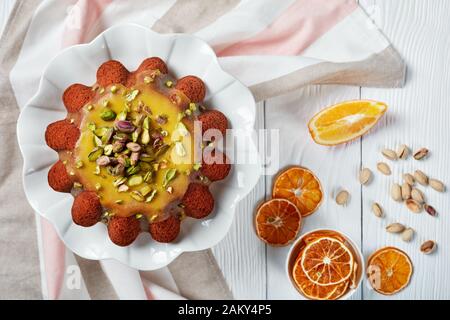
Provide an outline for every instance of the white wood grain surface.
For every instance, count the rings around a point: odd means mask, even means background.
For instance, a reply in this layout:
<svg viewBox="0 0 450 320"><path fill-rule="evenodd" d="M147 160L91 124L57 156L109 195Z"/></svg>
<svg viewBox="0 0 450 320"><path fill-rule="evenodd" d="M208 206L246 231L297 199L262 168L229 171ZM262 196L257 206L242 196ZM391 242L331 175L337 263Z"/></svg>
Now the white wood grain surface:
<svg viewBox="0 0 450 320"><path fill-rule="evenodd" d="M390 184L400 181L402 173L419 169L450 184L450 169L446 161L450 154L450 95L449 91L450 65L449 58L450 0L360 0L361 5L371 12L378 25L406 60L408 65L408 82L404 89L376 89L336 86L314 86L258 104L257 127L276 129L273 124L282 121L292 124L292 131L281 128L280 135L283 151L280 165L301 164L316 172L322 183L325 193L325 199L319 211L305 220L303 231L324 227L338 229L349 235L362 249L366 258L375 250L386 245L394 245L406 251L412 259L415 271L409 287L388 299L450 299L450 279L447 275L450 252L448 248L450 231L450 201L449 192L440 194L429 188L420 188L426 193L428 201L440 213L436 219L425 214L413 215L403 206L391 200L389 196ZM250 195L240 203L232 229L228 235L213 251L236 298L245 299L294 299L298 297L288 281L285 271L286 248L270 248L261 243L255 236L253 222L254 209L257 203L269 197L272 184L272 176L265 176ZM340 147L330 148L318 146L312 142L307 131L306 123L313 114L325 106L344 100L368 98L387 102L390 108L388 114L372 133L360 140ZM430 157L423 161L408 160L392 162L393 176L387 177L376 174L374 181L368 187L360 188L356 176L361 164L375 171L376 162L381 160L380 149L384 147L395 148L402 143L406 143L414 149L424 146L431 150ZM411 243L404 243L396 236L388 234L383 230L387 224L396 221L412 227L418 232ZM336 207L332 196L340 188L344 188L352 194L350 204L346 208ZM419 252L420 242L432 238L438 242L438 252L426 257ZM364 285L355 295L353 299L386 299ZM7 17L14 0L0 0L0 32ZM385 219L376 219L369 210L373 201L379 201L387 213Z"/></svg>
<svg viewBox="0 0 450 320"><path fill-rule="evenodd" d="M414 149L425 147L431 150L429 158L423 161L412 160L392 162L393 175L389 178L378 176L372 186L363 189L363 248L365 256L383 245L395 245L405 250L411 258L415 268L410 287L389 299L450 299L450 278L448 274L450 258L449 240L450 230L450 201L449 192L440 194L429 187L419 187L425 192L429 203L440 213L436 219L424 214L412 214L402 205L391 200L388 196L390 184L400 180L400 174L418 169L449 184L450 180L450 169L447 161L450 154L450 108L449 78L450 74L450 61L448 57L450 46L449 36L450 26L450 1L438 1L408 0L406 1L364 1L364 5L376 5L380 11L377 23L400 52L408 64L408 80L405 88L392 90L363 88L361 94L363 98L374 98L388 103L390 109L377 132L364 138L362 146L362 163L372 168L380 158L379 151L384 146L393 148L402 143L408 144ZM393 235L389 235L383 230L386 224L396 220L417 230L416 238L410 243L406 244ZM370 202L374 200L381 201L388 216L382 220L374 219L369 210ZM420 243L427 239L437 240L438 250L433 255L425 256L419 252ZM386 297L365 289L364 297L370 299L382 299Z"/></svg>
<svg viewBox="0 0 450 320"><path fill-rule="evenodd" d="M411 257L415 269L410 285L402 292L391 297L386 297L376 293L364 283L361 289L353 298L374 299L450 299L450 278L446 276L450 254L448 249L450 220L446 213L450 211L450 200L448 192L440 194L429 188L423 188L428 200L440 213L439 217L433 218L424 213L417 215L412 214L402 205L391 200L389 196L390 184L400 181L402 173L420 169L448 183L450 179L450 170L445 162L449 155L450 119L448 82L450 67L448 57L450 43L448 39L450 6L450 1L396 0L364 0L359 3L371 13L378 25L404 57L408 65L408 82L404 89L378 89L339 87L312 87L281 97L266 101L263 120L266 128L273 128L272 123L288 122L297 130L291 131L281 128L282 154L282 166L290 164L301 164L314 170L321 180L326 193L325 201L317 213L305 220L304 231L319 227L329 227L338 229L348 234L360 245L366 258L375 250L386 245L394 245L406 251ZM342 147L326 148L315 145L307 134L306 124L313 113L332 103L355 98L369 98L387 102L390 107L388 114L372 133L360 140ZM410 159L392 163L393 173L392 177L377 175L369 186L362 188L358 185L356 178L360 165L368 166L376 173L375 164L381 160L380 151L383 147L395 148L403 142L415 149L424 146L432 150L429 159L420 162ZM285 261L287 249L267 247L265 252L266 266L266 299L293 299L297 297L285 274ZM237 260L237 264L232 268L233 278L231 285L237 298L248 298L249 291L236 290L235 284L239 284L239 288L254 288L252 296L258 298L264 295L248 276L253 273L253 269L244 270ZM385 232L385 225L396 220L414 228L418 232L411 243L404 243L398 237ZM346 189L353 195L350 204L345 208L338 208L331 199L334 192L341 187ZM420 242L431 238L438 242L438 250L434 255L426 256L419 252ZM373 201L381 202L387 214L384 219L376 219L369 209ZM254 239L241 235L237 238L240 248L255 246ZM266 197L270 197L272 179L269 175L265 180ZM220 243L221 251L235 251L236 245ZM245 208L250 209L245 214L251 216L256 203L246 203ZM253 231L253 225L241 226L241 230ZM223 269L229 280L228 269ZM254 259L260 259L255 251ZM246 202L256 200L250 197ZM223 263L219 255L219 263Z"/></svg>

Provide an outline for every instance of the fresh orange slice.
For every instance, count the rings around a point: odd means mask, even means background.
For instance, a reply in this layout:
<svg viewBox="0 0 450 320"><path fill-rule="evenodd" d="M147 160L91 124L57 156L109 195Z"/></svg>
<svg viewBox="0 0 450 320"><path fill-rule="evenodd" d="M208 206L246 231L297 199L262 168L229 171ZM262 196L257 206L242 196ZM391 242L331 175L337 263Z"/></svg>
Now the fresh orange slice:
<svg viewBox="0 0 450 320"><path fill-rule="evenodd" d="M319 112L309 121L308 126L311 136L316 143L329 146L335 145L347 142L359 137L368 132L378 121L387 109L386 103L368 100L355 100L340 103L329 107Z"/></svg>
<svg viewBox="0 0 450 320"><path fill-rule="evenodd" d="M316 176L309 170L305 168L295 166L297 167L292 167L282 172L276 179L274 185L272 194L273 198L280 198L289 200L296 205L303 217L307 216L315 212L322 202L323 194L320 182Z"/></svg>
<svg viewBox="0 0 450 320"><path fill-rule="evenodd" d="M372 287L378 292L385 295L392 295L404 289L409 283L413 271L413 267L410 259L406 253L399 249L394 247L385 247L374 252L368 259L367 276Z"/></svg>
<svg viewBox="0 0 450 320"><path fill-rule="evenodd" d="M302 217L297 207L290 201L283 199L272 199L263 203L257 210L255 221L256 231L259 238L268 244L274 246L285 246L295 239L300 229Z"/></svg>
<svg viewBox="0 0 450 320"><path fill-rule="evenodd" d="M311 282L322 286L335 285L343 282L350 278L353 274L354 260L353 254L344 243L332 237L324 236L306 245L302 255L301 262L302 269Z"/></svg>
<svg viewBox="0 0 450 320"><path fill-rule="evenodd" d="M335 285L322 286L312 282L309 279L304 272L301 266L301 262L302 252L300 252L293 269L293 278L298 288L304 296L310 299L315 300L335 300L339 298L346 293L349 286L349 282L345 281Z"/></svg>

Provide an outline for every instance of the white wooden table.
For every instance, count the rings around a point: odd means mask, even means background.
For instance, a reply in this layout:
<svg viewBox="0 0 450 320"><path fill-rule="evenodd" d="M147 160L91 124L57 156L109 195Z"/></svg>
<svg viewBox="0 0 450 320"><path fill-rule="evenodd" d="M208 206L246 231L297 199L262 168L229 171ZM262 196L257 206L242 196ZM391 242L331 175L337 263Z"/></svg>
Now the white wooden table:
<svg viewBox="0 0 450 320"><path fill-rule="evenodd" d="M406 208L390 199L389 194L390 185L401 180L401 174L420 169L450 185L450 167L447 162L450 155L450 55L450 0L361 0L360 4L373 14L375 21L399 51L408 64L408 79L405 89L377 89L337 86L314 86L260 103L258 107L258 128L271 128L271 119L280 118L297 126L294 133L281 128L280 134L284 147L280 166L298 164L308 167L318 174L325 192L325 199L319 211L305 221L303 231L321 227L337 229L347 233L360 245L365 257L378 248L387 245L397 246L409 253L414 265L414 274L409 287L388 299L450 299L450 278L448 274L450 259L450 201L449 192L440 195L429 188L425 189L428 200L439 212L439 217L433 218L424 213L417 215L409 213ZM236 299L294 299L298 297L285 275L285 260L288 248L273 248L266 246L256 238L253 227L254 208L257 203L269 197L271 192L272 176L262 177L251 194L240 203L232 229L226 238L213 250ZM361 98L384 101L390 106L389 112L373 132L358 141L340 147L326 148L313 143L307 131L306 124L310 117L325 106L344 100ZM376 174L374 181L367 187L361 188L356 177L361 165L366 166L376 173L375 164L382 159L379 151L384 147L395 148L404 142L414 149L424 146L431 150L431 155L427 160L419 162L412 160L392 163L393 175L386 177ZM404 243L396 236L385 232L384 227L390 222L401 222L417 230L416 236L411 243ZM351 201L347 207L341 208L335 204L332 195L338 188L344 188L351 193ZM430 238L438 242L438 250L434 255L426 256L418 252L421 242ZM387 298L376 293L364 284L353 299L380 299ZM381 202L386 213L386 218L376 219L369 209L373 201ZM13 0L1 0L0 5L0 28L3 24Z"/></svg>

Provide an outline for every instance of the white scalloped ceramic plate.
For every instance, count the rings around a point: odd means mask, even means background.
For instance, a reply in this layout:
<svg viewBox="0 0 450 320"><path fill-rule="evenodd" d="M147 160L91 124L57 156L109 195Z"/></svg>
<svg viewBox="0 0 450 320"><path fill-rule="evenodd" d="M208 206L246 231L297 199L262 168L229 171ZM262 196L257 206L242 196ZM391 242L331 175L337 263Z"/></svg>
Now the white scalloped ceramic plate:
<svg viewBox="0 0 450 320"><path fill-rule="evenodd" d="M57 159L57 153L46 146L44 134L46 128L50 123L66 117L66 112L61 100L62 92L72 83L83 83L89 85L95 83L96 70L104 62L110 59L120 60L129 70L135 70L146 57L157 56L165 60L172 74L179 78L186 75L193 74L203 79L207 86L206 105L221 111L227 116L233 129L240 129L238 137L247 136L251 140L235 139L234 156L256 159L257 149L252 136L255 118L255 102L249 90L241 83L221 69L214 52L205 42L192 36L179 34L161 35L141 26L128 24L110 28L88 44L79 45L66 49L54 58L45 70L41 80L38 92L23 110L18 121L18 138L24 161L23 177L26 196L31 205L39 214L52 222L64 243L75 253L85 258L98 260L112 258L130 266L142 270L154 270L167 265L183 252L203 250L212 247L225 237L231 225L238 201L245 197L257 182L261 174L261 165L258 159L249 164L235 164L230 175L226 180L213 184L212 191L216 200L215 212L203 220L186 219L182 224L181 233L176 242L168 244L161 244L153 241L148 233L141 233L132 245L124 248L114 245L109 239L105 225L101 223L89 228L79 227L72 222L70 210L74 199L70 194L56 193L48 186L47 177L48 170Z"/></svg>

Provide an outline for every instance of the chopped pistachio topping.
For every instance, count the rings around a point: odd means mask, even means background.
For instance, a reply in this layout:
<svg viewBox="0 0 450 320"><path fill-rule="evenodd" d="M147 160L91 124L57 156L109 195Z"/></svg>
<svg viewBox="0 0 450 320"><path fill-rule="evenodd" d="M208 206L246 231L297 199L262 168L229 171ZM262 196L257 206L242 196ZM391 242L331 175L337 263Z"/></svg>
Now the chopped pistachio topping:
<svg viewBox="0 0 450 320"><path fill-rule="evenodd" d="M94 131L96 130L96 126L95 123L89 123L87 126L89 130Z"/></svg>
<svg viewBox="0 0 450 320"><path fill-rule="evenodd" d="M144 129L142 132L140 140L143 145L147 145L150 141L151 140L150 137L150 133L148 129Z"/></svg>
<svg viewBox="0 0 450 320"><path fill-rule="evenodd" d="M197 110L197 106L196 103L190 103L189 105L189 109L192 111L196 111Z"/></svg>
<svg viewBox="0 0 450 320"><path fill-rule="evenodd" d="M140 219L144 216L141 214L137 214L135 215L136 219Z"/></svg>
<svg viewBox="0 0 450 320"><path fill-rule="evenodd" d="M150 119L147 115L143 121L143 125L142 123L144 129L149 130L150 128Z"/></svg>
<svg viewBox="0 0 450 320"><path fill-rule="evenodd" d="M101 171L101 169L99 165L97 165L94 172L92 172L96 175L100 175Z"/></svg>
<svg viewBox="0 0 450 320"><path fill-rule="evenodd" d="M76 168L79 169L83 167L84 163L80 160L78 160L75 165Z"/></svg>
<svg viewBox="0 0 450 320"><path fill-rule="evenodd" d="M196 171L198 171L201 167L202 165L199 163L197 163L193 165L193 169Z"/></svg>
<svg viewBox="0 0 450 320"><path fill-rule="evenodd" d="M129 110L125 109L123 111L118 114L116 119L120 121L125 121L127 117L128 111Z"/></svg>
<svg viewBox="0 0 450 320"><path fill-rule="evenodd" d="M123 200L121 199L117 200L114 202L117 204L122 204L123 202Z"/></svg>
<svg viewBox="0 0 450 320"><path fill-rule="evenodd" d="M130 189L129 188L126 184L121 184L123 185L120 185L117 191L120 193L126 192Z"/></svg>
<svg viewBox="0 0 450 320"><path fill-rule="evenodd" d="M175 178L177 171L176 169L172 168L173 169L168 169L165 174L163 184L164 189L166 187L167 187L170 182Z"/></svg>
<svg viewBox="0 0 450 320"><path fill-rule="evenodd" d="M110 156L112 154L113 150L113 145L111 144L107 145L104 148L104 153L106 156Z"/></svg>
<svg viewBox="0 0 450 320"><path fill-rule="evenodd" d="M146 199L146 202L149 203L153 200L157 192L157 191L155 188Z"/></svg>
<svg viewBox="0 0 450 320"><path fill-rule="evenodd" d="M72 125L75 121L75 119L71 118L70 121L70 122Z"/></svg>
<svg viewBox="0 0 450 320"><path fill-rule="evenodd" d="M115 94L118 90L118 87L116 85L112 85L110 89L111 93Z"/></svg>
<svg viewBox="0 0 450 320"><path fill-rule="evenodd" d="M95 135L93 136L94 142L94 143L97 147L101 147L103 144L102 140L97 136Z"/></svg>
<svg viewBox="0 0 450 320"><path fill-rule="evenodd" d="M116 187L117 187L125 183L128 180L124 177L121 177L117 179L113 182L113 186Z"/></svg>
<svg viewBox="0 0 450 320"><path fill-rule="evenodd" d="M75 172L74 171L70 171L69 174L71 176L75 176Z"/></svg>
<svg viewBox="0 0 450 320"><path fill-rule="evenodd" d="M169 80L165 82L165 85L169 88L171 88L173 86L173 82L170 80Z"/></svg>
<svg viewBox="0 0 450 320"><path fill-rule="evenodd" d="M139 175L134 175L129 178L127 183L129 187L136 186L137 186L143 183L143 177Z"/></svg>
<svg viewBox="0 0 450 320"><path fill-rule="evenodd" d="M150 217L150 221L153 222L154 221L158 218L158 214L154 214Z"/></svg>
<svg viewBox="0 0 450 320"><path fill-rule="evenodd" d="M102 87L101 89L100 87L99 94L103 94L105 92L105 88Z"/></svg>
<svg viewBox="0 0 450 320"><path fill-rule="evenodd" d="M152 181L152 172L150 171L148 171L145 175L143 179L145 183L146 182L148 183Z"/></svg>
<svg viewBox="0 0 450 320"><path fill-rule="evenodd" d="M180 112L182 113L178 113L177 120L180 121L185 117L185 116L184 112Z"/></svg>
<svg viewBox="0 0 450 320"><path fill-rule="evenodd" d="M90 111L92 111L94 108L95 107L91 104L87 106L87 110Z"/></svg>
<svg viewBox="0 0 450 320"><path fill-rule="evenodd" d="M143 186L143 187L139 189L139 191L143 196L147 196L152 190L152 188L148 185L147 185Z"/></svg>
<svg viewBox="0 0 450 320"><path fill-rule="evenodd" d="M145 200L145 199L139 191L132 191L130 194L131 197L137 201L142 202Z"/></svg>
<svg viewBox="0 0 450 320"><path fill-rule="evenodd" d="M186 151L182 143L183 142L176 142L175 145L175 151L177 155L181 157L185 157L186 155Z"/></svg>
<svg viewBox="0 0 450 320"><path fill-rule="evenodd" d="M77 182L74 182L73 187L77 189L81 189L83 187L81 183Z"/></svg>
<svg viewBox="0 0 450 320"><path fill-rule="evenodd" d="M190 109L186 109L188 110L185 110L185 114L188 116L192 115L192 111Z"/></svg>
<svg viewBox="0 0 450 320"><path fill-rule="evenodd" d="M112 110L111 109L106 107L106 108L103 109L100 115L101 118L105 121L111 121L115 119L116 117L116 113Z"/></svg>
<svg viewBox="0 0 450 320"><path fill-rule="evenodd" d="M186 127L182 122L178 122L176 128L176 129L182 137L183 136L186 136L190 133L189 132Z"/></svg>
<svg viewBox="0 0 450 320"><path fill-rule="evenodd" d="M170 194L174 193L173 192L173 187L169 186L171 187L169 187L165 190Z"/></svg>
<svg viewBox="0 0 450 320"><path fill-rule="evenodd" d="M67 165L68 161L66 160L64 160L63 163L65 165Z"/></svg>
<svg viewBox="0 0 450 320"><path fill-rule="evenodd" d="M144 83L147 84L151 84L149 83L153 82L153 78L152 78L148 76L144 77Z"/></svg>
<svg viewBox="0 0 450 320"><path fill-rule="evenodd" d="M136 89L130 92L131 93L126 94L125 99L129 102L131 102L136 99L136 97L139 95L140 91Z"/></svg>
<svg viewBox="0 0 450 320"><path fill-rule="evenodd" d="M96 183L95 185L95 189L98 191L102 189L102 185L100 183Z"/></svg>
<svg viewBox="0 0 450 320"><path fill-rule="evenodd" d="M140 170L140 166L130 166L126 171L128 175L133 175L139 172Z"/></svg>

